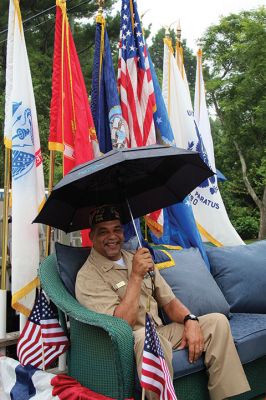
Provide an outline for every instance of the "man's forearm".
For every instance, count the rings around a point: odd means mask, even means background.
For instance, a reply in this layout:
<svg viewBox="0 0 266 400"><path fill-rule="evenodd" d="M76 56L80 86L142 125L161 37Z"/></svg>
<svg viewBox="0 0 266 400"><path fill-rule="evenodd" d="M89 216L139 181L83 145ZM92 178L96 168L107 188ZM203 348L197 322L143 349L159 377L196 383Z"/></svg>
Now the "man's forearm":
<svg viewBox="0 0 266 400"><path fill-rule="evenodd" d="M128 284L124 298L121 302L116 308L114 312L114 316L121 318L125 320L133 327L136 321L139 309L139 303L141 287L142 279L141 277L135 275L131 275Z"/></svg>
<svg viewBox="0 0 266 400"><path fill-rule="evenodd" d="M190 313L189 309L182 304L179 300L175 298L163 307L164 310L169 318L174 322L183 323L184 319L186 315L190 314Z"/></svg>

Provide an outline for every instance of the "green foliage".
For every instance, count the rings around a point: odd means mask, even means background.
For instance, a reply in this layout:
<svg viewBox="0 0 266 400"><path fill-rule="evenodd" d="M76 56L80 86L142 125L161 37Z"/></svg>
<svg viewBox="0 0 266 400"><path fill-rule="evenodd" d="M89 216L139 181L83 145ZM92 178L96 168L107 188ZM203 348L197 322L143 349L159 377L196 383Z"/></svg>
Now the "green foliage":
<svg viewBox="0 0 266 400"><path fill-rule="evenodd" d="M259 224L258 217L253 217L249 215L244 215L237 218L233 217L232 221L234 225L235 228L243 240L252 239L258 238L257 237L258 230L259 228ZM243 212L245 212L245 209L242 209Z"/></svg>
<svg viewBox="0 0 266 400"><path fill-rule="evenodd" d="M218 25L211 26L201 40L201 44L203 48L203 56L206 68L205 81L209 104L217 111L218 119L212 123L212 131L215 145L216 165L230 180L223 186L222 193L231 220L235 222L235 227L245 235L254 235L254 230L258 229L259 213L244 184L240 161L234 142L238 144L243 154L247 168L247 177L258 198L262 200L266 184L266 133L265 129L266 113L266 100L265 91L266 77L265 73L266 67L266 32L265 28L266 16L266 9L262 7L256 10L245 11L222 18ZM243 207L244 213L236 219L239 206Z"/></svg>

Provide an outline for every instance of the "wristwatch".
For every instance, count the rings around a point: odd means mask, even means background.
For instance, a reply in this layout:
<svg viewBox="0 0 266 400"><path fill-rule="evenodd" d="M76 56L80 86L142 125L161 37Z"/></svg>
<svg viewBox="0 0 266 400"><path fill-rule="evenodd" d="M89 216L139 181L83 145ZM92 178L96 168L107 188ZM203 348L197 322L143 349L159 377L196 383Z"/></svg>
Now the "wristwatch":
<svg viewBox="0 0 266 400"><path fill-rule="evenodd" d="M193 314L189 314L185 316L184 319L184 323L188 320L199 321L198 317Z"/></svg>

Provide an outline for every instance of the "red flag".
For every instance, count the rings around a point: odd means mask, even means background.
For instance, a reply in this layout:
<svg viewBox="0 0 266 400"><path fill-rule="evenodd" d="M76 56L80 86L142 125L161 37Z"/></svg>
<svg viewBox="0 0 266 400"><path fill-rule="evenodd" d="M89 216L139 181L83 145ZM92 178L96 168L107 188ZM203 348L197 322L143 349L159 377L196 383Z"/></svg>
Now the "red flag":
<svg viewBox="0 0 266 400"><path fill-rule="evenodd" d="M153 84L145 40L143 36L141 24L137 9L137 5L136 1L130 0L122 0L120 35L120 43L118 67L118 85L120 94L122 114L129 134L129 147L136 147L156 144L156 138L153 114L156 110L156 102ZM160 236L163 231L163 210L159 210L150 214L146 218L146 222L155 235Z"/></svg>
<svg viewBox="0 0 266 400"><path fill-rule="evenodd" d="M66 2L57 0L55 31L54 52L52 86L52 96L50 114L50 124L49 149L63 152L63 174L68 173L71 169L80 164L88 161L100 155L96 134L92 117L85 84L74 42L70 28L66 11ZM88 243L88 232L82 235L83 241L83 245Z"/></svg>
<svg viewBox="0 0 266 400"><path fill-rule="evenodd" d="M88 99L86 88L79 61L72 35L70 29L66 11L66 2L57 2L56 15L54 53L52 85L52 95L50 115L50 124L49 149L62 151L64 155L64 174L68 173L72 168L82 163L90 160L99 154L97 139Z"/></svg>

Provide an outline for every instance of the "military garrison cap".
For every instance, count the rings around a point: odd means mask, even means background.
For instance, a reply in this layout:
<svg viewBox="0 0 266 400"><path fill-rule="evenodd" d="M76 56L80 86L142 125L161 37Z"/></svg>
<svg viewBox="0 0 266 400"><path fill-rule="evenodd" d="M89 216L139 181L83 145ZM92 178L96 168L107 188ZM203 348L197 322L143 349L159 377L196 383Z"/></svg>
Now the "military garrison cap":
<svg viewBox="0 0 266 400"><path fill-rule="evenodd" d="M89 215L89 227L92 228L97 224L102 222L116 220L120 220L120 215L118 209L114 206L107 205L103 205L92 210Z"/></svg>

